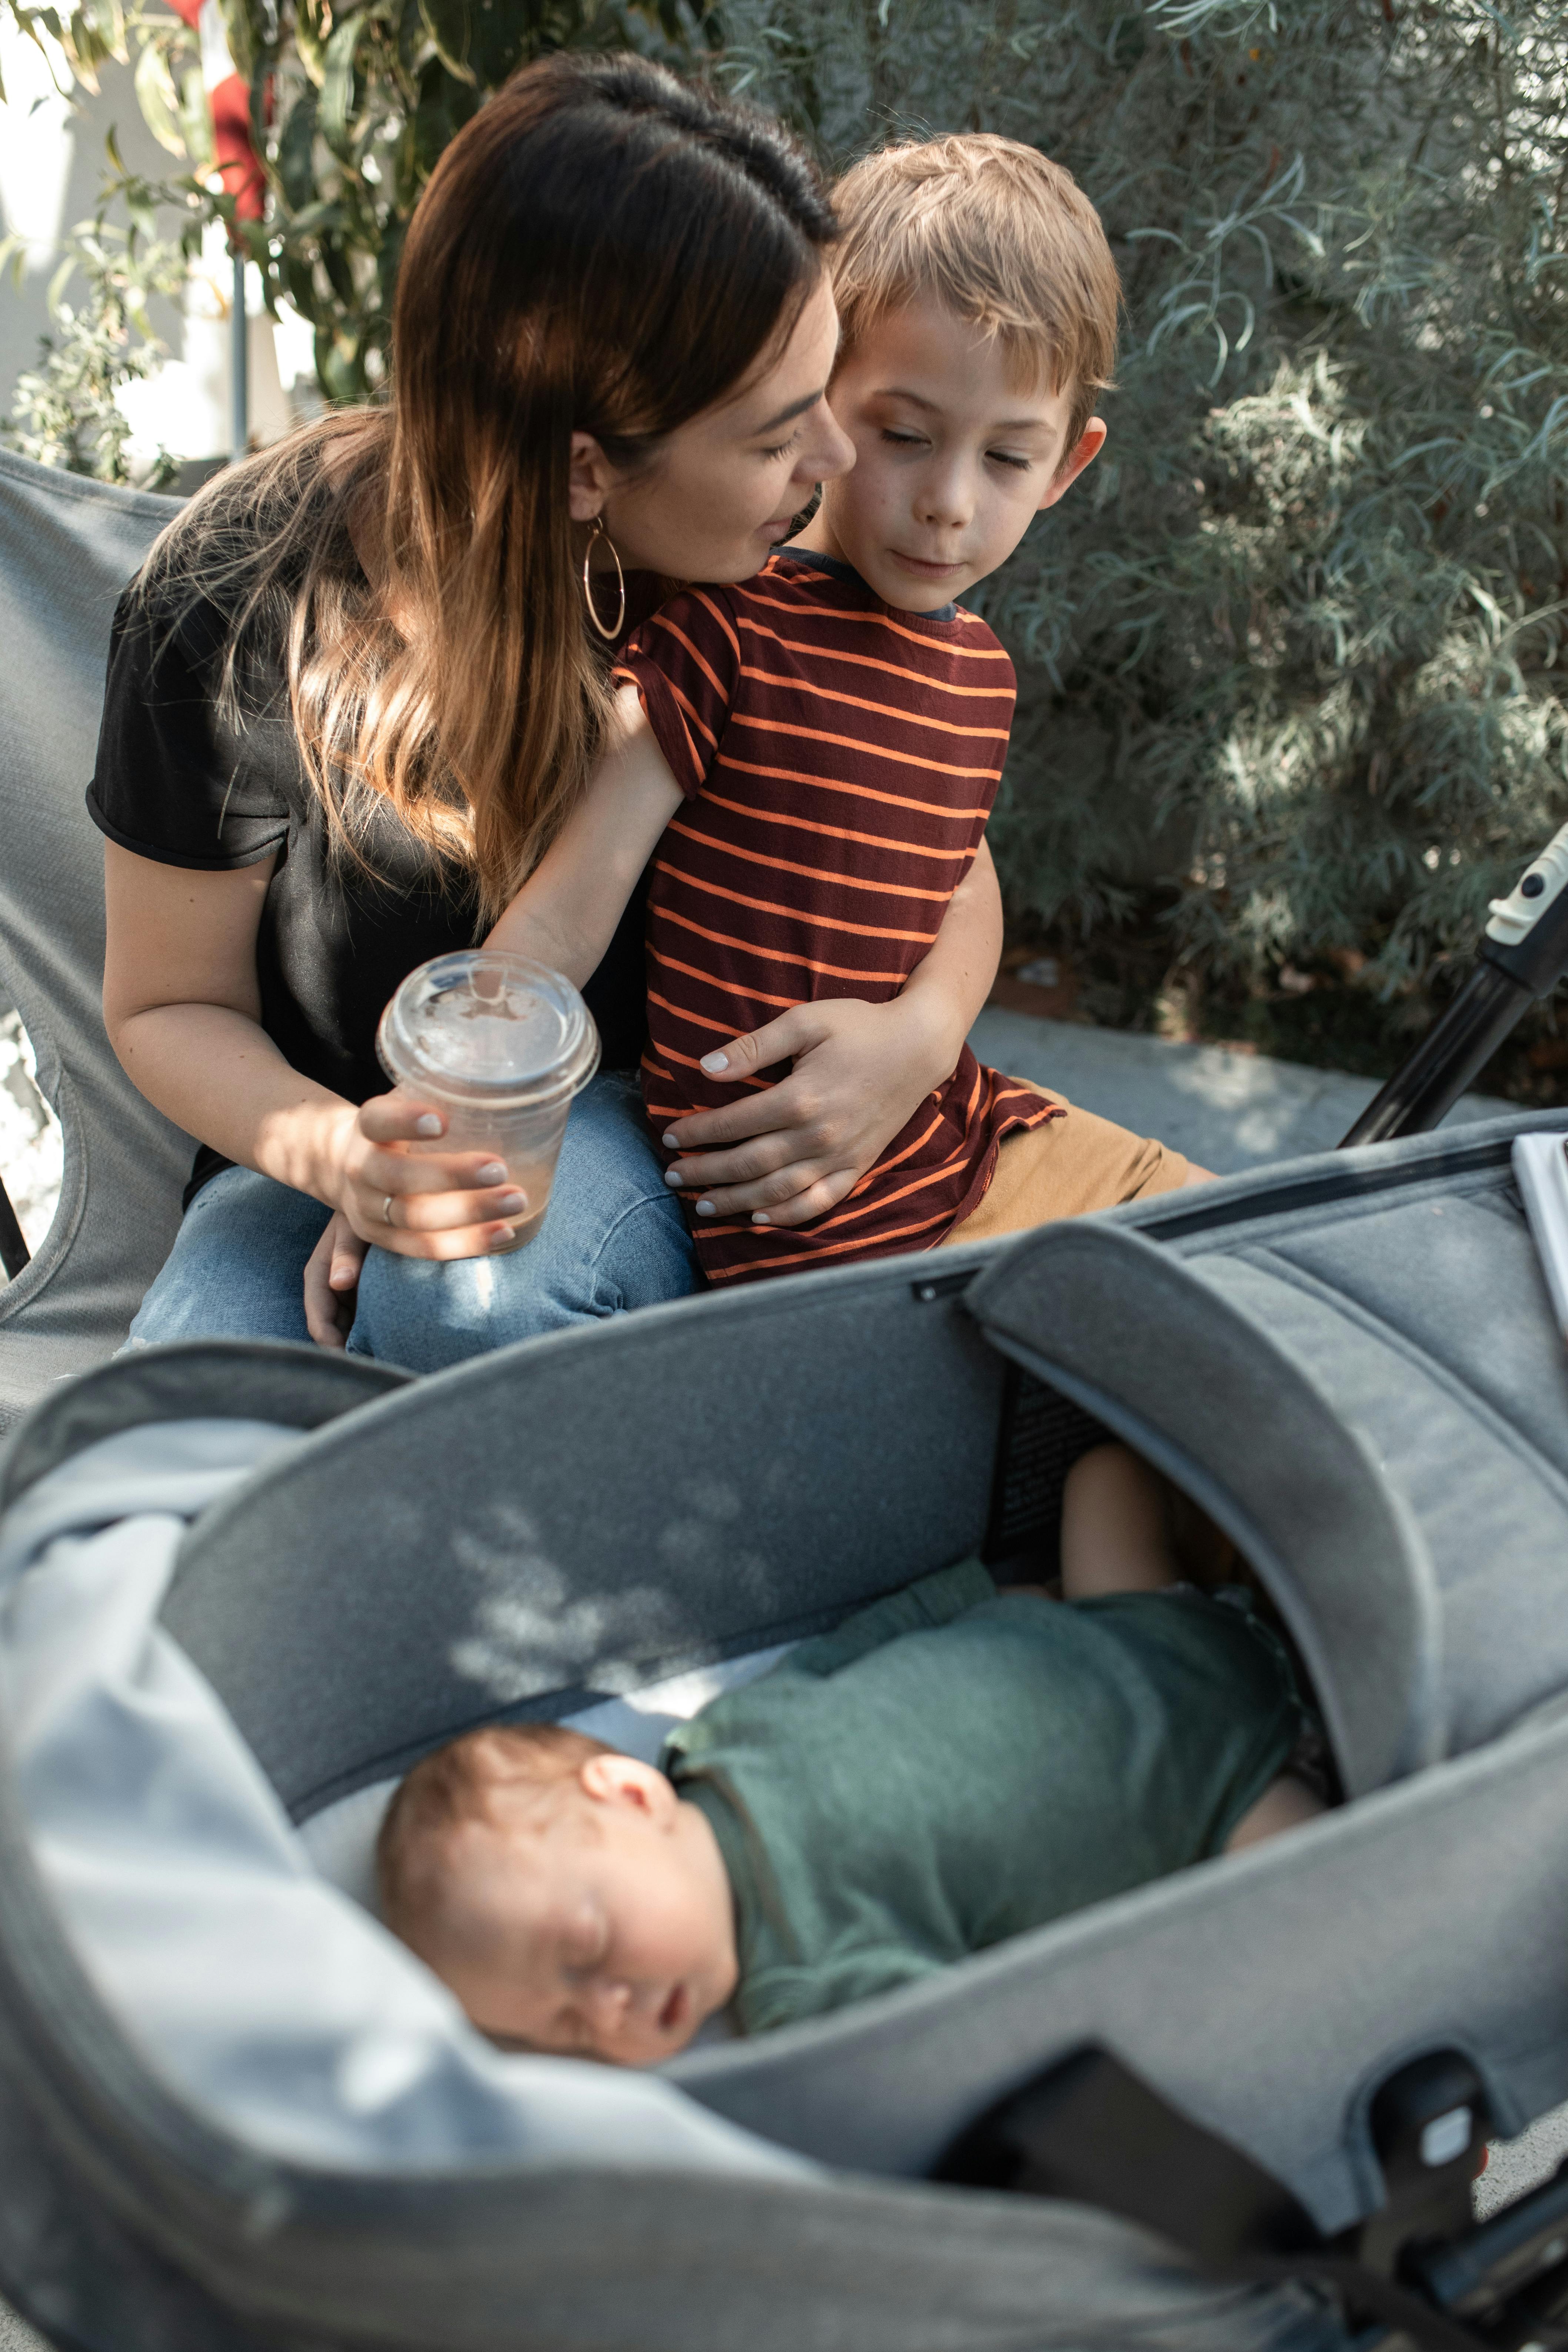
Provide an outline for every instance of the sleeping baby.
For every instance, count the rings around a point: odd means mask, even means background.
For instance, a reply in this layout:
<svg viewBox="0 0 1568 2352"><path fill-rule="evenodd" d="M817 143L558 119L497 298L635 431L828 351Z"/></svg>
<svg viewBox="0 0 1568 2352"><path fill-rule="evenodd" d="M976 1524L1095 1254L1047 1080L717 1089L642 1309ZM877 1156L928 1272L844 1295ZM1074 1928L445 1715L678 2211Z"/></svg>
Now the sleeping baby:
<svg viewBox="0 0 1568 2352"><path fill-rule="evenodd" d="M380 1833L378 1865L385 1921L448 1985L478 2028L504 2043L639 2066L670 2059L720 2011L748 2034L801 2020L906 1983L1065 1914L1285 1828L1321 1810L1318 1798L1286 1770L1305 1723L1284 1651L1237 1591L1212 1598L1179 1580L1171 1489L1122 1446L1102 1445L1075 1465L1063 1499L1061 1601L1037 1586L999 1587L975 1561L943 1570L861 1611L677 1728L655 1768L565 1727L530 1724L473 1731L422 1759L398 1789Z"/></svg>

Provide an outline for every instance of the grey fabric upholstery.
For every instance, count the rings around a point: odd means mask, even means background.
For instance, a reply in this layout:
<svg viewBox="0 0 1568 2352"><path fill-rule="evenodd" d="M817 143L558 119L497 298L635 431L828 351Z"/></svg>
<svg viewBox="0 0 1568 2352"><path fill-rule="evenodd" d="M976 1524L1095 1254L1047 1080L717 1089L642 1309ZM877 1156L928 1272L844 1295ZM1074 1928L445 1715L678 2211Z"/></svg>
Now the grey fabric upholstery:
<svg viewBox="0 0 1568 2352"><path fill-rule="evenodd" d="M1334 2229L1379 2202L1366 2114L1374 2088L1414 2054L1455 2046L1476 2060L1498 2132L1511 2133L1568 2095L1568 1980L1562 1939L1568 1873L1568 1372L1508 1166L1520 1119L1293 1165L965 1255L810 1276L549 1339L363 1402L342 1367L323 1367L307 1436L190 1526L160 1621L211 1683L298 1819L468 1722L519 1711L550 1715L690 1661L763 1644L972 1548L1020 1466L1005 1455L1011 1353L1153 1450L1252 1545L1320 1677L1355 1801L1280 1841L1150 1885L842 2014L678 2060L670 2083L727 2120L839 2169L826 2187L692 2183L630 2164L612 2197L569 2168L422 2179L300 2174L151 2094L109 2019L21 2002L15 1905L0 1904L0 2126L34 2175L57 2147L112 2148L116 2203L185 2275L251 2314L259 2339L216 2326L191 2342L221 2352L305 2333L333 2350L373 2324L411 2347L763 2345L1331 2344L1334 2324L1272 2296L1203 2307L1190 2275L1148 2276L1133 2240L1083 2214L932 2189L917 2177L994 2096L1089 2041L1109 2046L1183 2108L1268 2163ZM121 1361L42 1412L12 1449L13 1486L138 1413L200 1412L214 1383L208 1350ZM238 1349L224 1363L226 1406L242 1415L279 1391L276 1355ZM60 2261L0 2211L0 2257L59 2290ZM71 2109L59 2134L18 2118L14 2086ZM18 1884L0 1769L0 1895Z"/></svg>
<svg viewBox="0 0 1568 2352"><path fill-rule="evenodd" d="M412 1381L413 1375L372 1360L283 1342L211 1340L143 1349L69 1382L43 1401L0 1454L0 1511L9 1509L36 1483L83 1450L124 1430L200 1417L261 1420L308 1430Z"/></svg>
<svg viewBox="0 0 1568 2352"><path fill-rule="evenodd" d="M1291 1629L1322 1702L1347 1792L1358 1795L1442 1756L1441 1622L1435 1576L1417 1522L1352 1426L1338 1417L1304 1360L1279 1349L1268 1314L1257 1320L1199 1274L1128 1227L1089 1218L1051 1227L979 1291L974 1307L988 1330L1041 1378L1069 1393L1145 1457L1168 1469L1226 1530L1267 1584Z"/></svg>
<svg viewBox="0 0 1568 2352"><path fill-rule="evenodd" d="M1568 1363L1510 1168L1510 1140L1519 1132L1568 1129L1560 1110L1501 1119L1261 1172L1185 1215L1154 1202L1137 1223L1269 1339L1282 1359L1307 1375L1377 1461L1386 1490L1415 1516L1436 1579L1442 1622L1442 1714L1447 1754L1475 1748L1568 1689ZM1044 1234L1025 1244L1030 1254L1050 1246Z"/></svg>
<svg viewBox="0 0 1568 2352"><path fill-rule="evenodd" d="M177 502L91 482L0 452L0 990L16 1004L37 1053L40 1086L64 1129L64 1178L51 1232L20 1277L0 1290L0 1428L8 1427L51 1382L89 1368L113 1352L172 1240L194 1147L141 1097L121 1073L103 1032L99 1002L102 963L102 843L82 803L93 766L112 606Z"/></svg>
<svg viewBox="0 0 1568 2352"><path fill-rule="evenodd" d="M1568 2094L1568 1988L1557 1930L1568 1866L1561 1814L1568 1683L1568 1374L1508 1163L1523 1117L1362 1153L1325 1156L945 1260L934 1298L929 1261L821 1274L523 1348L419 1384L327 1428L190 1531L162 1622L213 1681L298 1819L467 1723L514 1712L555 1716L692 1660L764 1645L978 1544L999 1482L1005 1348L1153 1454L1235 1529L1270 1580L1320 1685L1343 1777L1362 1801L1275 1847L1149 1887L844 2016L678 2061L675 2078L720 2112L817 2158L874 2172L916 2173L989 2097L1088 2038L1105 2042L1203 2119L1251 2148L1335 2226L1376 2197L1363 2112L1367 2088L1413 2050L1455 2041L1477 2056L1505 2132Z"/></svg>
<svg viewBox="0 0 1568 2352"><path fill-rule="evenodd" d="M979 1546L985 1528L1005 1366L952 1295L926 1303L910 1265L895 1262L684 1302L508 1349L436 1377L311 1440L277 1477L263 1475L191 1531L162 1614L166 1628L213 1682L296 1818L404 1766L439 1739L503 1713L553 1716L694 1664L789 1638Z"/></svg>
<svg viewBox="0 0 1568 2352"><path fill-rule="evenodd" d="M93 1383L90 1414L52 1399L13 1446L6 1541L21 1577L5 1594L4 1649L36 1643L17 1676L0 1678L0 2284L63 2340L92 2352L351 2352L368 2338L417 2352L783 2352L851 2344L859 2352L1347 2352L1340 2319L1310 2293L1208 2281L1108 2214L843 2173L827 2179L718 2127L674 2085L552 2060L485 2058L492 2091L513 2077L523 2144L468 2146L458 2102L423 2113L429 2143L381 2164L290 2155L236 2126L211 2093L197 2098L149 2030L131 2031L116 1950L169 2027L175 2015L210 2061L215 2014L242 1973L252 1980L234 2019L308 2059L348 2014L363 1966L310 1968L285 2002L262 1999L252 1967L215 1967L207 1940L184 1955L200 1990L183 2006L163 1937L192 1937L235 1897L241 1867L232 1809L254 1766L224 1783L218 1710L189 1706L188 1672L142 1619L182 1515L289 1434L242 1421L277 1385L281 1350L224 1357L226 1420L177 1420L181 1393L196 1408L213 1385L212 1350L195 1347L116 1362ZM387 2034L378 1992L372 2032L345 2053L337 2102L366 2123L406 2121L410 2049ZM380 1413L353 1366L324 1359L300 1424L341 1431ZM126 1927L139 1861L184 1825L190 1843L174 1850L181 1899ZM136 1401L174 1426L136 1444ZM83 1803L97 1810L106 1844L85 1859ZM290 1938L258 1933L258 1959L289 1960ZM292 2080L271 2067L249 2087L287 2098ZM98 1655L71 1608L94 1595ZM340 1485L332 1510L341 1538L353 1520L353 1495ZM120 1941L102 1937L106 1904L122 1915ZM159 1741L191 1740L182 1769ZM247 1489L264 1503L272 1493L264 1470Z"/></svg>

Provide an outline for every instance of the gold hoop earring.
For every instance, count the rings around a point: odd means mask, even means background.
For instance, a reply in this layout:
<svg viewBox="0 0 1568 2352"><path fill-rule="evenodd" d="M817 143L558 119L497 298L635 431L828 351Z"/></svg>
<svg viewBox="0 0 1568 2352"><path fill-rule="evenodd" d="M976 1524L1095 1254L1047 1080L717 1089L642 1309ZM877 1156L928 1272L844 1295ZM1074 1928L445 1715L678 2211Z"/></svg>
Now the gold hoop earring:
<svg viewBox="0 0 1568 2352"><path fill-rule="evenodd" d="M625 574L618 553L600 518L595 518L583 564L583 591L588 616L598 635L608 643L615 643L624 631L626 616L627 602ZM595 604L590 570L593 547L602 536L614 560L617 575L619 600L616 620L612 626L606 626L600 618Z"/></svg>

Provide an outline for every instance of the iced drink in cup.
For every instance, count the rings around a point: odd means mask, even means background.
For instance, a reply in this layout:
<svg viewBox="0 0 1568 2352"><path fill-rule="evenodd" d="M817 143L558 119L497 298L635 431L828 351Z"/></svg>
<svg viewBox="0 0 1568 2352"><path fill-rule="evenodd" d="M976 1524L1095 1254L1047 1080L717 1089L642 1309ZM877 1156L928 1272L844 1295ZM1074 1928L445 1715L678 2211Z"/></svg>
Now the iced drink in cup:
<svg viewBox="0 0 1568 2352"><path fill-rule="evenodd" d="M528 1208L514 1228L513 1248L531 1241L543 1219L571 1103L598 1068L601 1041L582 995L563 975L514 953L478 950L447 954L421 965L404 980L383 1014L377 1035L377 1055L392 1083L444 1115L447 1133L427 1144L411 1143L404 1148L426 1156L481 1149L505 1163L510 1181L526 1195Z"/></svg>

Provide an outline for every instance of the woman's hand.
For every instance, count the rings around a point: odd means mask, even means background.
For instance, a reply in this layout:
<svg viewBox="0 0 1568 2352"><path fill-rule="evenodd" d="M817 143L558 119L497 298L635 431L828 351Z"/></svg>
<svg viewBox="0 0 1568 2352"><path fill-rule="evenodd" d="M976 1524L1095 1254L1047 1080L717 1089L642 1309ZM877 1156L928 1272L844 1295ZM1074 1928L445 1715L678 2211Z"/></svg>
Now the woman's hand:
<svg viewBox="0 0 1568 2352"><path fill-rule="evenodd" d="M515 1221L528 1212L527 1195L510 1181L503 1164L488 1152L411 1153L405 1145L432 1140L444 1131L439 1113L396 1091L343 1109L327 1141L328 1195L338 1203L303 1272L307 1328L317 1345L342 1349L353 1326L360 1269L372 1243L398 1255L444 1261L483 1255L510 1245Z"/></svg>
<svg viewBox="0 0 1568 2352"><path fill-rule="evenodd" d="M670 1184L699 1192L698 1215L719 1217L750 1214L754 1222L794 1227L819 1216L843 1200L956 1063L963 1036L953 1042L951 1022L928 1018L928 1002L906 993L880 1005L856 999L833 999L795 1006L770 1023L703 1057L709 1074L742 1079L781 1061L793 1060L791 1076L762 1092L746 1090L730 1106L688 1117L668 1130L664 1140L681 1154L666 1173Z"/></svg>
<svg viewBox="0 0 1568 2352"><path fill-rule="evenodd" d="M527 1195L510 1182L503 1161L483 1150L412 1152L404 1146L429 1142L443 1133L441 1114L398 1090L355 1106L342 1106L325 1139L326 1172L317 1195L332 1203L354 1235L399 1255L443 1260L477 1255L509 1245L516 1222L529 1212Z"/></svg>

